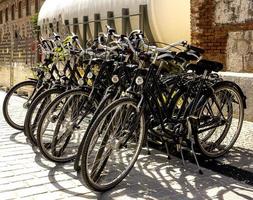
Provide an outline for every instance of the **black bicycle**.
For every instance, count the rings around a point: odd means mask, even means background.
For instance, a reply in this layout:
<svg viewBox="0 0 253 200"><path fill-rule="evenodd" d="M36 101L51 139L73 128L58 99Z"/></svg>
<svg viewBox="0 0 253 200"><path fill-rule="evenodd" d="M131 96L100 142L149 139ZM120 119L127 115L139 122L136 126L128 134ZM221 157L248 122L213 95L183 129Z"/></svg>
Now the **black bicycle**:
<svg viewBox="0 0 253 200"><path fill-rule="evenodd" d="M193 145L196 139L198 147L210 138L211 132L203 139L200 138L200 133L209 132L220 127L225 126L230 130L231 118L231 110L225 114L224 108L230 108L232 102L239 106L239 119L236 132L232 131L235 136L223 150L222 154L229 150L235 141L241 128L242 123L244 99L235 84L220 81L215 84L209 78L211 71L218 71L222 69L222 65L214 62L202 60L195 65L196 69L192 67L192 71L200 68L203 72L198 75L194 72L192 77L187 76L187 90L179 99L183 101L179 107L182 110L180 116L176 119L175 114L171 115L172 110L169 110L168 101L174 97L165 96L168 92L167 88L160 79L160 69L154 64L156 60L153 58L153 63L147 68L139 68L136 73L131 86L127 91L126 96L114 101L103 110L90 127L84 142L81 158L81 174L87 186L94 190L103 191L110 189L115 186L127 176L137 159L141 151L145 139L149 130L159 129L157 136L167 143L172 141L177 147L180 152L183 145L189 146L194 155L197 165L198 163ZM212 146L217 148L226 137L225 131L222 137L216 137L217 142ZM229 101L224 101L228 97L224 94L232 96ZM206 108L210 108L209 110L213 115L208 114ZM160 52L157 50L155 59ZM216 152L216 156L222 155ZM169 105L174 103L170 101ZM146 59L144 55L142 59ZM209 106L211 101L211 109ZM147 58L150 55L146 54Z"/></svg>

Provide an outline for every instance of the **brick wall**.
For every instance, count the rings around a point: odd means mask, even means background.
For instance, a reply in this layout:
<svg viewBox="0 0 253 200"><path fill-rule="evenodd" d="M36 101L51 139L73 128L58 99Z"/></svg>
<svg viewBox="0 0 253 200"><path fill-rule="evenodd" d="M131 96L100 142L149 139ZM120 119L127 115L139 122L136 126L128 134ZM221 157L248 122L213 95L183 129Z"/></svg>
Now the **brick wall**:
<svg viewBox="0 0 253 200"><path fill-rule="evenodd" d="M34 51L36 48L36 35L32 31L31 20L31 16L36 13L35 4L36 1L38 2L39 9L44 1L43 0L29 0L29 14L26 13L27 6L26 4L27 0L0 0L0 14L2 10L2 24L0 24L0 82L0 86L9 87L14 84L21 81L26 80L27 78L32 76L30 68L36 65L37 59L36 52ZM19 2L22 2L22 8L21 6L22 16L19 15ZM14 20L12 17L12 7L14 4ZM6 8L8 8L8 20L6 20ZM13 56L13 60L11 59Z"/></svg>
<svg viewBox="0 0 253 200"><path fill-rule="evenodd" d="M252 0L191 0L191 33L192 43L205 49L206 50L205 57L212 59L217 60L225 64L225 68L229 71L248 72L253 72L253 57L252 53L253 51L251 43L253 37L251 32L249 37L245 36L245 34L249 34L249 30L253 30L253 4ZM232 38L236 34L241 34L241 38ZM242 47L247 49L242 55L241 53ZM241 45L242 41L248 44Z"/></svg>

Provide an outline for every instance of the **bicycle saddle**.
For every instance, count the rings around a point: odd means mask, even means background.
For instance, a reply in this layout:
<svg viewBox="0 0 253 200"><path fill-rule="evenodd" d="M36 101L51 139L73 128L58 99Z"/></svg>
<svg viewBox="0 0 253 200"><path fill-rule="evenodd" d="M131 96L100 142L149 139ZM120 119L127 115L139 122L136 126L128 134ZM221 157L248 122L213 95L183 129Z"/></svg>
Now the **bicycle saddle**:
<svg viewBox="0 0 253 200"><path fill-rule="evenodd" d="M191 64L187 66L187 67L188 70L192 70L196 72L196 74L201 75L199 74L203 74L206 69L208 72L209 73L213 72L211 71L217 72L221 71L223 68L223 64L215 61L212 61L203 59L201 60L196 64Z"/></svg>

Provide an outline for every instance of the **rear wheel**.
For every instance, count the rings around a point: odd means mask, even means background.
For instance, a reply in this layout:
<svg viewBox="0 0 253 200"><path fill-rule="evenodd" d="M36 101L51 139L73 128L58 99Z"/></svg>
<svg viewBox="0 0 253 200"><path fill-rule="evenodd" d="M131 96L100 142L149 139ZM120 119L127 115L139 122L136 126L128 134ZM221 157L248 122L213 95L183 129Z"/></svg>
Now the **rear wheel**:
<svg viewBox="0 0 253 200"><path fill-rule="evenodd" d="M120 183L128 174L134 165L142 148L145 132L145 123L144 114L138 112L137 104L133 99L127 98L123 98L115 101L104 109L92 125L87 135L84 145L81 160L81 173L84 180L88 187L97 191L103 191L108 190Z"/></svg>
<svg viewBox="0 0 253 200"><path fill-rule="evenodd" d="M232 148L238 137L240 133L242 127L244 115L243 99L240 94L236 88L228 84L219 84L213 87L214 91L213 95L207 98L204 103L202 102L201 108L198 114L199 120L198 130L195 137L196 144L200 152L204 155L209 158L216 158L221 156L228 152Z"/></svg>

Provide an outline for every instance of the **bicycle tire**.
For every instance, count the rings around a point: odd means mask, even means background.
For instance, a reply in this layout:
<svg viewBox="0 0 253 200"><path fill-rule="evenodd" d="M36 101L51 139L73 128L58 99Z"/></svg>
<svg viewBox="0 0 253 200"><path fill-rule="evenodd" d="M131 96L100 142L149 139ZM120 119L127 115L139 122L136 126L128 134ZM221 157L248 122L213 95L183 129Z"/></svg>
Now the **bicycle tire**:
<svg viewBox="0 0 253 200"><path fill-rule="evenodd" d="M116 179L107 184L103 185L100 185L91 180L90 173L89 175L87 164L87 160L88 158L90 145L97 127L99 127L100 123L103 119L103 118L108 116L112 110L118 106L126 104L126 105L130 105L136 108L137 108L138 103L134 100L136 99L128 98L122 98L113 102L104 109L96 119L94 123L92 125L88 133L84 143L83 150L81 158L81 174L84 181L87 186L91 189L96 191L100 191L100 192L108 190L114 187L118 184L126 177L133 167L141 151L143 143L145 136L145 122L144 113L138 113L140 116L140 132L137 145L136 150L133 157L128 166L121 174L116 177ZM101 167L98 171L97 173L102 173L105 167L103 162ZM110 157L106 158L106 162L107 164L109 158ZM94 177L92 178L96 178L98 177ZM102 144L104 141L103 139Z"/></svg>
<svg viewBox="0 0 253 200"><path fill-rule="evenodd" d="M74 160L76 156L76 154L72 155L68 155L68 157L65 157L55 156L50 153L49 152L44 143L43 136L44 133L42 131L43 123L45 123L45 119L47 119L48 112L55 106L63 99L69 96L76 95L83 95L87 97L87 99L89 94L82 89L76 89L74 90L66 91L54 99L45 109L42 115L41 116L41 120L39 121L37 135L38 146L40 151L45 158L53 162L59 163L63 163L70 162ZM51 141L50 144L48 145L51 145Z"/></svg>
<svg viewBox="0 0 253 200"><path fill-rule="evenodd" d="M37 143L36 132L33 131L34 128L36 128L40 119L40 118L38 115L38 113L36 113L36 118L34 119L38 119L32 124L32 118L36 111L36 108L39 106L43 106L44 108L51 102L44 102L44 100L54 94L58 96L60 94L64 92L66 90L63 88L53 88L44 92L37 97L32 103L26 115L24 127L24 132L33 146L37 146ZM39 114L41 115L43 112L43 108L41 107L38 108L41 109L42 109ZM41 102L44 105L40 105ZM46 103L48 104L45 104Z"/></svg>
<svg viewBox="0 0 253 200"><path fill-rule="evenodd" d="M235 119L235 123L232 122L233 118L233 116L231 119L224 129L220 134L217 134L217 128L213 129L212 128L209 133L210 134L205 137L200 138L200 133L196 132L194 134L194 138L196 146L198 151L207 158L217 158L222 156L228 152L233 146L238 138L243 124L244 112L244 105L243 98L240 93L236 87L233 87L233 83L229 82L230 83L226 82L223 81L213 86L214 93L217 93L223 90L233 92L237 99L239 108L238 115L239 115L238 124L236 119L234 118ZM235 106L230 104L234 102L230 102L227 106L227 110L232 109L232 116L233 114L237 115L234 108ZM204 110L204 106L203 102L201 102L202 106L202 108L197 114L197 116L201 117L201 112L202 114ZM237 123L237 127L235 132L231 129L232 123L235 124ZM206 105L207 103L211 97L212 96L207 96L206 95L205 100ZM209 139L212 139L216 141L214 142L209 142L209 145L206 141ZM231 133L232 138L230 141L228 138L228 134L230 134ZM211 138L215 133L219 136ZM225 139L229 140L227 145L223 143L226 143ZM220 150L217 149L220 148ZM226 145L225 147L223 146Z"/></svg>

